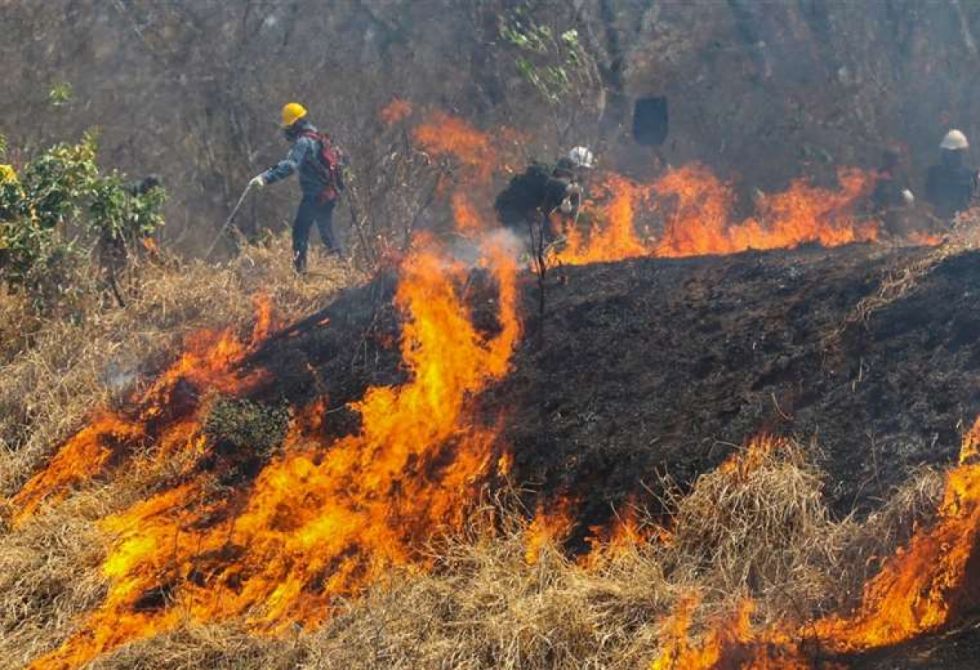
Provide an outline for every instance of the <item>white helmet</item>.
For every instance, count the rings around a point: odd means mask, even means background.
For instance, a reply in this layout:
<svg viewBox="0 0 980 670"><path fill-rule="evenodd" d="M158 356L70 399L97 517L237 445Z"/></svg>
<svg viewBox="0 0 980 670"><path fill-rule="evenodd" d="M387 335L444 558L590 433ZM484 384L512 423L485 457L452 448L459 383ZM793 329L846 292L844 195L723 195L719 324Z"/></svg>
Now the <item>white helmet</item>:
<svg viewBox="0 0 980 670"><path fill-rule="evenodd" d="M969 144L966 136L959 130L953 129L948 132L943 139L940 145L941 149L954 151L959 150L963 150L969 148Z"/></svg>
<svg viewBox="0 0 980 670"><path fill-rule="evenodd" d="M581 146L577 146L570 150L568 157L576 167L590 169L594 167L594 157L592 152L587 147Z"/></svg>

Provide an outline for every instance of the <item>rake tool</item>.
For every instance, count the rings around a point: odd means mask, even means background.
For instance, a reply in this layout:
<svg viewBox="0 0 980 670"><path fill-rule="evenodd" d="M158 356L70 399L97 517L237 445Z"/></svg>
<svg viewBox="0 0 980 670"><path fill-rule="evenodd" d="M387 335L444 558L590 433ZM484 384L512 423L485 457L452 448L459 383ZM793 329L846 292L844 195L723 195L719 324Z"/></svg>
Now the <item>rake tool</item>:
<svg viewBox="0 0 980 670"><path fill-rule="evenodd" d="M211 244L204 258L208 259L212 253L218 242L232 222L240 209L246 197L251 189L251 181L246 186L231 213L221 228Z"/></svg>

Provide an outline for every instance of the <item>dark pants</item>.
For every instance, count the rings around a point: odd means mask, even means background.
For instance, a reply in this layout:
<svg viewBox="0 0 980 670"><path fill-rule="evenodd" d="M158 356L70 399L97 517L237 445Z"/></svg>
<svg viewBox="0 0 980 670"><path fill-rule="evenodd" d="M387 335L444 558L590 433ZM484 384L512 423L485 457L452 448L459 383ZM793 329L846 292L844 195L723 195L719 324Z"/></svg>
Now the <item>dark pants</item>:
<svg viewBox="0 0 980 670"><path fill-rule="evenodd" d="M311 229L315 222L318 229L321 240L327 248L328 252L339 256L341 252L340 246L334 235L332 223L333 213L336 201L332 200L321 203L317 196L304 196L297 211L292 230L292 242L294 266L298 272L305 271L307 263L307 254Z"/></svg>

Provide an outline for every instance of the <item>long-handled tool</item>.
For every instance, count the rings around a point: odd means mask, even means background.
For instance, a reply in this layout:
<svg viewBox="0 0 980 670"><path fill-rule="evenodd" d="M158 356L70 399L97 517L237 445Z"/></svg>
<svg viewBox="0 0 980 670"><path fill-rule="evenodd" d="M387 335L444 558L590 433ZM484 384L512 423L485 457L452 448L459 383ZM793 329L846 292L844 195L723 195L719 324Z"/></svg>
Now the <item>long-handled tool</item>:
<svg viewBox="0 0 980 670"><path fill-rule="evenodd" d="M248 183L228 218L223 225L215 238L211 244L204 258L208 259L216 246L218 242L234 219L242 205L247 195L251 189L251 182Z"/></svg>

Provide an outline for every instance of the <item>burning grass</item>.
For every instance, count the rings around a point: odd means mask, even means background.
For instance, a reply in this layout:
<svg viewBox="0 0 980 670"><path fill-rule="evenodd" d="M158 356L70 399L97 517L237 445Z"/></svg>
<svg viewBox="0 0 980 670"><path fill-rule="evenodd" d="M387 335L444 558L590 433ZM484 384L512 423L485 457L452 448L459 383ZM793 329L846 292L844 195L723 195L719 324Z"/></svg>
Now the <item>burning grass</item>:
<svg viewBox="0 0 980 670"><path fill-rule="evenodd" d="M496 288L497 324L489 333L476 327L465 289L471 278L466 268L423 245L403 261L395 303L404 316L401 350L408 379L401 385L372 387L350 408L361 416L359 431L325 443L313 425L324 418L318 403L283 414L235 400L210 401L247 392L251 378L236 374L236 363L269 332L268 313L244 299L252 287L278 285L272 300L290 316L309 313L342 282L308 285L291 277L284 250L257 250L227 269L183 268L177 278L163 275L128 317L115 316L114 328L126 329L145 319L159 330L143 337L110 339L116 331L97 321L68 332L82 342L85 365L98 370L122 353L137 359L140 342L161 349L184 339L184 354L152 382L136 387L126 425L114 408L97 374L88 376L86 403L107 402L88 428L128 446L121 468L82 448L68 478L36 478L19 488L58 433L44 434L28 420L27 457L7 453L14 522L0 536L2 630L0 659L18 667L185 668L354 667L554 668L715 667L732 652L752 660L762 641L783 651L783 668L794 667L810 621L835 631L856 603L863 623L875 612L866 595L901 571L896 545L940 547L951 530L928 534L953 518L953 535L976 534L973 485L976 434L959 468L945 478L926 470L869 520L831 518L811 451L787 438L759 436L683 493L662 482L673 518L662 528L631 507L610 527L594 529L589 553L569 556L563 543L576 523L574 498L529 514L513 502L480 504L499 489L509 464L495 426L475 415L473 397L506 374L520 335L516 265L498 247L486 247L483 260ZM218 441L236 444L235 453L255 434L262 435L261 464L253 478L231 478L213 465ZM27 378L46 360L49 334L42 328L32 344L10 358L20 386L3 387L7 403L30 390ZM201 390L193 410L171 416L164 412L181 380ZM188 324L213 327L211 319L234 327L202 337L182 337ZM972 556L968 546L946 565L955 589L957 567ZM951 599L958 613L969 594ZM244 427L228 415L252 417ZM182 301L175 318L170 296ZM57 457L48 471L63 470Z"/></svg>
<svg viewBox="0 0 980 670"><path fill-rule="evenodd" d="M242 618L203 622L187 611L161 634L140 639L97 658L92 668L373 668L377 667L532 668L636 668L661 658L659 667L686 667L687 654L703 651L702 630L720 646L738 637L736 629L722 634L714 622L733 621L753 630L771 622L801 621L848 606L867 573L935 512L937 473L925 471L904 486L880 513L863 522L831 519L821 500L822 476L809 462L809 451L786 439L759 438L715 471L702 476L687 495L673 495L674 518L666 533L641 513L633 522L645 541L596 543L587 559L570 557L561 545L562 532L542 536L540 514L530 519L508 499L473 510L464 530L430 538L421 553L428 567L397 566L362 594L334 600L333 615L317 626L285 628L274 635L259 634ZM43 513L20 531L0 537L0 554L9 568L3 590L4 628L0 657L23 663L72 630L79 614L102 600L108 577L97 574L106 541L90 522L119 490L101 486L74 496L55 513ZM534 560L528 560L528 547L536 546Z"/></svg>
<svg viewBox="0 0 980 670"><path fill-rule="evenodd" d="M322 306L329 296L354 281L350 270L338 265L325 265L324 274L298 279L289 265L288 239L277 239L269 247L250 247L230 265L214 266L199 262L147 267L142 285L127 307L106 312L93 311L80 321L44 321L30 315L28 308L11 295L0 295L0 476L0 494L8 496L16 492L53 446L69 435L95 407L113 406L127 397L132 390L145 386L145 374L162 363L188 334L205 329L246 330L255 318L254 296L264 292L282 319L299 318Z"/></svg>
<svg viewBox="0 0 980 670"><path fill-rule="evenodd" d="M840 169L837 189L817 187L805 179L794 180L784 192L758 195L754 216L739 221L735 214L735 193L733 185L723 181L702 165L690 164L666 172L652 183L642 184L613 173L605 174L598 190L607 202L599 208L587 234L574 225L566 227L567 242L554 256L557 262L574 265L648 256L671 258L796 247L810 242L829 247L878 240L880 222L857 212L873 185L872 174L855 169ZM662 218L659 235L641 234L634 219L641 203Z"/></svg>

